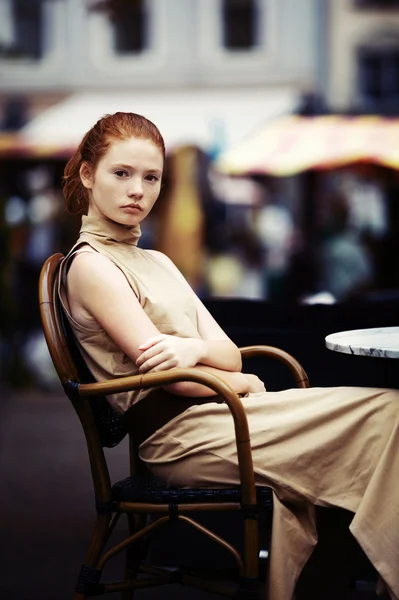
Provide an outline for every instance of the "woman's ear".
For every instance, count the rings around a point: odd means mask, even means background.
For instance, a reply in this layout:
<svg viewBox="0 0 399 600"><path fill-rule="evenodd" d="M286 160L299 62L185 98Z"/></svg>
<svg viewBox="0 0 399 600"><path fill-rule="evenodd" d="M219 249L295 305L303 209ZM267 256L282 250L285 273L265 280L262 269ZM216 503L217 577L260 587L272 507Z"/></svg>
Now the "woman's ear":
<svg viewBox="0 0 399 600"><path fill-rule="evenodd" d="M94 180L91 169L88 165L87 163L83 162L80 168L79 172L80 176L83 186L87 189L92 189Z"/></svg>

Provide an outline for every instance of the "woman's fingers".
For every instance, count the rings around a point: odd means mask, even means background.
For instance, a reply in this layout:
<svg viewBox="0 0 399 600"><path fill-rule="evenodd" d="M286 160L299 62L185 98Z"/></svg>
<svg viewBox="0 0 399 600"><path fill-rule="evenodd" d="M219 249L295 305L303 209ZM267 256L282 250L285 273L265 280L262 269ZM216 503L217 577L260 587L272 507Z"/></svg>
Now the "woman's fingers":
<svg viewBox="0 0 399 600"><path fill-rule="evenodd" d="M143 351L147 350L156 344L157 344L165 339L165 335L163 334L158 335L160 336L155 336L150 338L144 342L144 343L139 346L139 350Z"/></svg>
<svg viewBox="0 0 399 600"><path fill-rule="evenodd" d="M140 373L144 373L162 371L171 369L177 366L175 360L168 359L167 357L159 356L160 357L153 358L145 362L139 369Z"/></svg>
<svg viewBox="0 0 399 600"><path fill-rule="evenodd" d="M171 348L165 347L160 342L145 352L137 359L136 364L139 368L140 372L147 372L157 370L165 370L177 366L178 362L177 358Z"/></svg>
<svg viewBox="0 0 399 600"><path fill-rule="evenodd" d="M159 355L163 352L164 352L164 348L161 347L159 343L156 345L151 347L140 355L137 359L135 364L139 367L145 363L147 361Z"/></svg>
<svg viewBox="0 0 399 600"><path fill-rule="evenodd" d="M142 353L136 360L136 364L141 372L147 372L155 370L164 370L176 367L191 367L196 365L199 358L198 341L191 338L181 338L174 336L163 334L149 339L140 346Z"/></svg>

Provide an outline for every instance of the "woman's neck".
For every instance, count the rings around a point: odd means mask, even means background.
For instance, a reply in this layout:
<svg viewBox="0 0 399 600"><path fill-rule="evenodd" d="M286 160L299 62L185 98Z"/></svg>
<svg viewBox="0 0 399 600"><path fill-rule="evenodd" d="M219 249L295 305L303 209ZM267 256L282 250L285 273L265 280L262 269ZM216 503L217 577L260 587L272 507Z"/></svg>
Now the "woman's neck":
<svg viewBox="0 0 399 600"><path fill-rule="evenodd" d="M130 227L127 226L108 219L102 216L89 211L88 215L83 215L82 218L81 233L86 232L102 237L108 238L118 242L122 242L134 245L137 245L139 239L141 234L140 226L138 225Z"/></svg>

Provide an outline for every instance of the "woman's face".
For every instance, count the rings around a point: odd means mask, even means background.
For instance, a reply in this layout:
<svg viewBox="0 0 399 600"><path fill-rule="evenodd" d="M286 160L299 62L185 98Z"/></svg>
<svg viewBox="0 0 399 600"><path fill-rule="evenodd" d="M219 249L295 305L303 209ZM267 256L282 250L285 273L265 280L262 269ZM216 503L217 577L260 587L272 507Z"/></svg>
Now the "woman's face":
<svg viewBox="0 0 399 600"><path fill-rule="evenodd" d="M159 196L164 162L162 152L151 140L132 137L122 141L112 140L105 155L99 162L94 172L85 163L81 166L80 173L82 182L89 194L89 208L88 213L103 217L128 227L136 226L148 215Z"/></svg>

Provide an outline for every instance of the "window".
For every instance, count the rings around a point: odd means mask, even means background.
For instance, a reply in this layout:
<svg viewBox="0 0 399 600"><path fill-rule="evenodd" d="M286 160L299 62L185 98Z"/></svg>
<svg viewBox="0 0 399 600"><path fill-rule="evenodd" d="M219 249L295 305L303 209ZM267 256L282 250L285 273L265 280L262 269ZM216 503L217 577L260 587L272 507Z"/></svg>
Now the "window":
<svg viewBox="0 0 399 600"><path fill-rule="evenodd" d="M91 5L91 10L105 12L110 22L112 30L112 41L113 51L117 54L127 55L140 53L148 49L149 27L149 10L147 4L147 0L100 0Z"/></svg>
<svg viewBox="0 0 399 600"><path fill-rule="evenodd" d="M399 113L399 42L397 46L393 46L377 48L364 48L359 51L358 60L360 98L364 108L378 112L387 113Z"/></svg>
<svg viewBox="0 0 399 600"><path fill-rule="evenodd" d="M120 9L117 15L112 18L113 30L113 37L114 49L117 53L122 54L140 53L148 47L148 15L146 9L146 0L131 0L128 2L120 2Z"/></svg>
<svg viewBox="0 0 399 600"><path fill-rule="evenodd" d="M0 0L0 58L24 58L38 60L42 58L44 50L43 37L43 31L44 19L43 10L44 0Z"/></svg>
<svg viewBox="0 0 399 600"><path fill-rule="evenodd" d="M95 68L98 74L108 74L116 79L123 85L130 85L131 81L126 75L128 68L130 75L141 76L141 82L154 80L155 74L162 76L165 72L167 52L167 39L172 29L169 25L171 12L170 5L176 6L176 2L164 0L86 0L88 35L88 43L91 63Z"/></svg>
<svg viewBox="0 0 399 600"><path fill-rule="evenodd" d="M259 23L257 0L223 0L222 7L222 37L223 45L226 49L233 50L243 50L250 49L258 45L259 41L258 23Z"/></svg>
<svg viewBox="0 0 399 600"><path fill-rule="evenodd" d="M277 46L277 32L280 26L278 18L280 8L279 0L201 0L195 4L197 15L196 21L198 34L197 41L199 63L203 71L204 76L209 82L217 76L219 82L235 81L238 76L241 83L248 82L253 83L268 80L268 67L272 68L276 55L275 50Z"/></svg>

